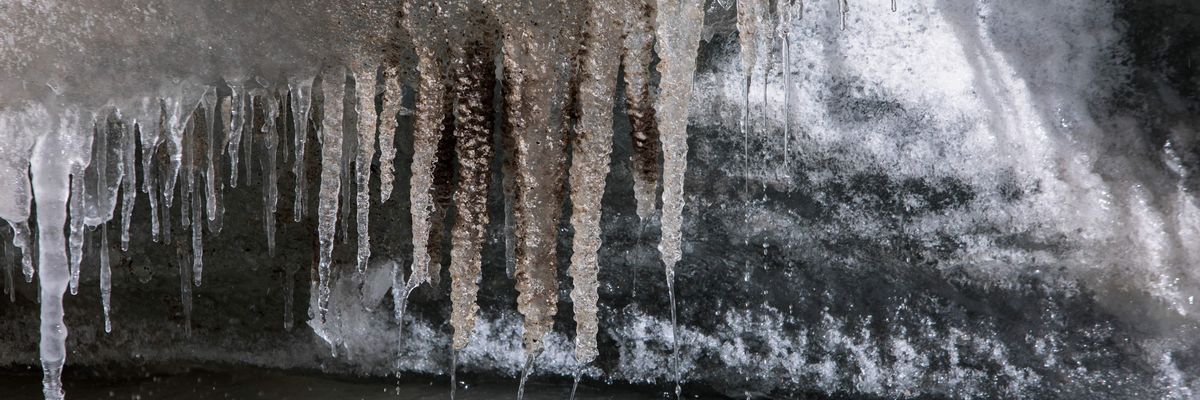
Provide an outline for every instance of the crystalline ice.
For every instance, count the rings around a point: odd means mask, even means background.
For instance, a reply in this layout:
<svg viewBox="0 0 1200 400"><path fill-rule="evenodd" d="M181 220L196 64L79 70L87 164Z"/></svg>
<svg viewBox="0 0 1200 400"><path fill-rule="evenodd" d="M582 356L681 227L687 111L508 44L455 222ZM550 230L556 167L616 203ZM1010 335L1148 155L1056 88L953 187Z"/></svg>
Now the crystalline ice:
<svg viewBox="0 0 1200 400"><path fill-rule="evenodd" d="M578 131L574 138L573 153L570 170L571 201L572 207L570 221L574 229L571 263L568 272L572 279L573 288L571 292L576 324L576 360L581 363L588 363L597 356L596 336L598 327L597 311L598 269L597 252L601 244L600 231L601 201L608 172L613 139L612 108L619 60L609 55L617 51L618 30L624 9L638 3L632 0L624 4L613 4L603 1L589 1L585 26L586 50L581 61L581 79L579 93L580 117Z"/></svg>
<svg viewBox="0 0 1200 400"><path fill-rule="evenodd" d="M397 124L396 117L400 110L403 93L400 84L399 73L396 66L386 66L383 71L384 82L383 91L383 100L379 116L379 129L378 138L380 154L380 191L381 203L390 199L394 178L394 161L396 152L394 142L395 132Z"/></svg>
<svg viewBox="0 0 1200 400"><path fill-rule="evenodd" d="M69 166L61 162L62 151L82 133L63 123L56 132L46 132L38 138L30 162L34 197L37 205L38 241L38 259L41 325L40 356L43 369L43 393L46 399L61 400L64 396L60 375L67 355L65 345L68 332L63 319L63 298L70 279L69 263L64 232L67 216L67 205L69 194Z"/></svg>
<svg viewBox="0 0 1200 400"><path fill-rule="evenodd" d="M292 104L291 108L294 114L293 145L294 154L293 161L294 189L293 222L300 222L304 215L307 203L307 171L305 163L305 153L309 124L309 114L311 106L311 96L312 86L311 81L301 80L289 83Z"/></svg>
<svg viewBox="0 0 1200 400"><path fill-rule="evenodd" d="M688 107L691 99L695 63L704 16L701 0L659 0L657 10L656 51L660 58L657 68L661 76L660 93L656 103L657 118L663 145L663 208L661 217L662 233L659 249L665 268L672 306L673 331L675 326L674 291L674 267L681 257L680 249L683 202L683 185L686 168ZM678 397L679 372L677 360L673 358L672 371ZM677 351L676 335L672 334L673 354Z"/></svg>
<svg viewBox="0 0 1200 400"><path fill-rule="evenodd" d="M357 267L357 273L362 274L371 256L369 229L370 194L369 186L371 174L371 166L375 151L376 131L375 86L377 69L373 63L359 61L351 68L355 80L356 98L358 144L355 165L357 194L356 198L357 212L356 216L358 240Z"/></svg>
<svg viewBox="0 0 1200 400"><path fill-rule="evenodd" d="M656 210L656 198L658 181L661 174L658 161L661 150L651 95L650 72L654 39L653 4L648 4L646 0L639 1L626 1L622 16L624 35L622 64L624 73L626 112L630 120L633 147L632 164L638 217L645 222Z"/></svg>
<svg viewBox="0 0 1200 400"><path fill-rule="evenodd" d="M337 222L342 169L342 122L343 98L345 94L344 71L342 67L333 67L326 70L323 75L322 87L324 102L323 120L320 133L321 143L321 174L318 211L318 230L320 250L318 273L317 308L320 321L324 319L329 297L330 272L334 240L335 226Z"/></svg>
<svg viewBox="0 0 1200 400"><path fill-rule="evenodd" d="M481 270L481 252L489 218L487 206L489 186L491 180L492 136L493 113L490 106L495 82L492 63L492 49L485 38L473 38L454 55L454 92L457 98L454 114L457 123L455 131L455 146L459 167L459 182L453 196L457 217L452 229L450 274L452 282L451 291L452 312L451 323L454 329L453 349L461 349L466 346L474 328L478 307L476 300Z"/></svg>

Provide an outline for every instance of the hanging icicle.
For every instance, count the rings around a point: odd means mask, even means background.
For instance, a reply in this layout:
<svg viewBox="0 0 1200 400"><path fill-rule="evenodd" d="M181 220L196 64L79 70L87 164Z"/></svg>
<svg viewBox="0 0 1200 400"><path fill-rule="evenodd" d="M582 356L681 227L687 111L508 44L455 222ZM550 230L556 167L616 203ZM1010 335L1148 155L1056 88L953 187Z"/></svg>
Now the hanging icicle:
<svg viewBox="0 0 1200 400"><path fill-rule="evenodd" d="M656 198L658 182L661 174L658 160L661 152L651 93L651 65L653 56L654 34L654 5L652 1L644 0L626 0L627 5L623 9L623 41L622 66L624 73L626 112L630 121L633 150L632 163L637 214L642 221L647 221L656 210Z"/></svg>
<svg viewBox="0 0 1200 400"><path fill-rule="evenodd" d="M324 73L322 84L324 111L320 134L321 144L321 175L318 214L319 253L317 303L319 320L323 321L327 311L330 292L330 274L335 228L337 222L342 169L342 124L343 98L345 94L344 71L341 66L327 68Z"/></svg>
<svg viewBox="0 0 1200 400"><path fill-rule="evenodd" d="M376 129L375 90L377 67L372 62L358 61L351 67L354 80L355 78L358 144L355 166L357 194L356 199L357 213L356 217L358 240L357 262L356 273L360 275L364 272L371 255L369 229L370 196L369 186L371 174L371 166L375 151Z"/></svg>
<svg viewBox="0 0 1200 400"><path fill-rule="evenodd" d="M453 195L457 216L452 228L450 273L452 310L451 323L454 329L452 350L460 350L466 346L474 328L478 306L476 301L481 270L481 252L489 218L487 206L491 175L493 113L491 107L494 85L492 49L486 37L475 37L457 50L454 59L454 90L457 100L454 114L457 122L455 132L455 151L459 160L458 185Z"/></svg>
<svg viewBox="0 0 1200 400"><path fill-rule="evenodd" d="M608 173L613 139L612 107L619 60L609 55L617 51L620 21L620 10L602 0L595 0L588 3L585 33L584 53L581 60L581 75L579 95L580 123L574 142L570 173L571 201L572 207L570 223L574 228L571 263L568 271L572 278L573 288L571 292L576 324L575 353L576 361L582 364L589 362L597 356L596 336L598 327L597 313L599 264L596 256L601 243L600 232L601 202ZM625 6L634 6L632 0Z"/></svg>
<svg viewBox="0 0 1200 400"><path fill-rule="evenodd" d="M657 68L661 76L659 87L660 91L656 104L656 115L662 139L663 153L663 187L662 234L659 248L665 268L671 305L672 323L672 376L676 384L676 396L680 395L680 375L677 356L678 344L674 291L675 264L681 259L680 247L683 204L684 176L686 170L688 109L692 92L693 77L701 30L704 22L704 14L701 0L658 0L656 42L656 51L660 58Z"/></svg>

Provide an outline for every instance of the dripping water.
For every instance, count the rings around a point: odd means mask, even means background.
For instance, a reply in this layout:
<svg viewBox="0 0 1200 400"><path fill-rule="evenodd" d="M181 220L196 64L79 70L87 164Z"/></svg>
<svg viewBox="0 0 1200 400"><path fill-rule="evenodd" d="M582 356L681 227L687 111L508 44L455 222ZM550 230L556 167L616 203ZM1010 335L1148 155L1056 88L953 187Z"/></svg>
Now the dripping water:
<svg viewBox="0 0 1200 400"><path fill-rule="evenodd" d="M533 361L537 354L529 354L527 359L523 367L519 382L517 396L517 400L523 400L524 393L526 384L530 375L533 365Z"/></svg>
<svg viewBox="0 0 1200 400"><path fill-rule="evenodd" d="M456 371L457 360L458 350L451 348L450 351L450 362L449 366L450 384L450 399L453 400L455 399L456 389L457 388Z"/></svg>
<svg viewBox="0 0 1200 400"><path fill-rule="evenodd" d="M680 374L679 368L678 349L678 334L677 313L675 293L674 276L673 267L666 270L667 285L670 305L671 323L671 347L670 366L676 399L681 398Z"/></svg>
<svg viewBox="0 0 1200 400"><path fill-rule="evenodd" d="M579 365L574 373L573 382L570 394L570 400L575 400L578 386L581 380L582 376L583 369L583 365Z"/></svg>

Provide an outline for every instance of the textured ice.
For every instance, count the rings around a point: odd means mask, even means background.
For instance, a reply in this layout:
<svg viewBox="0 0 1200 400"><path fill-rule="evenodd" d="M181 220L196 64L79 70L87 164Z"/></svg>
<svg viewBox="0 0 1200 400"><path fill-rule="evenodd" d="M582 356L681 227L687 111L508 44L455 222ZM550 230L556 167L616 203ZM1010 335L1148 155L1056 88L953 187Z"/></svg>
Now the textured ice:
<svg viewBox="0 0 1200 400"><path fill-rule="evenodd" d="M1096 0L855 2L746 1L492 2L472 1L396 2L268 1L222 5L166 0L118 0L104 3L10 2L0 7L0 63L0 102L0 215L15 231L5 253L32 278L36 261L41 290L6 278L5 290L17 300L0 312L0 364L32 364L40 335L49 397L59 396L58 374L69 347L73 363L216 361L361 374L444 373L453 347L458 367L483 374L571 376L586 359L585 378L656 384L697 382L736 397L1189 398L1195 394L1195 296L1200 295L1200 209L1195 198L1197 157L1191 68L1181 50L1146 56L1144 48L1192 46L1185 35L1157 37L1136 15L1161 3ZM312 330L279 331L279 314L290 328L293 290L310 267ZM84 265L79 293L65 310L73 326L64 348L61 299L77 265ZM450 227L449 285L437 282L444 226ZM119 197L123 253L107 248ZM379 140L379 202L371 208L374 140ZM617 22L597 24L589 10L617 12ZM415 116L405 110L404 85L415 91ZM101 335L110 307L121 329ZM407 304L403 336L392 317ZM149 203L134 202L137 177ZM677 322L667 307L672 293L678 298ZM1151 23L1182 30L1172 18ZM206 265L208 286L194 289ZM662 216L654 219L660 180ZM737 20L753 4L757 18ZM324 68L323 85L307 84ZM513 281L499 271L511 261ZM356 77L349 91L344 66ZM379 132L369 125L377 107Z"/></svg>

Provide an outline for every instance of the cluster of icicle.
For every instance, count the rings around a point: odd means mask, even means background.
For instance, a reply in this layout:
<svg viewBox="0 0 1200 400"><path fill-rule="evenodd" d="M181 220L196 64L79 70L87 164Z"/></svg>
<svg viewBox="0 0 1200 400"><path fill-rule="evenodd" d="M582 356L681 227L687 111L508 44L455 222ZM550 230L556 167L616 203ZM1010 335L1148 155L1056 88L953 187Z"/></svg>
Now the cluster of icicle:
<svg viewBox="0 0 1200 400"><path fill-rule="evenodd" d="M497 3L474 0L407 1L399 18L412 37L416 56L415 98L411 192L413 256L408 276L395 286L397 316L401 318L411 290L440 276L435 235L452 205L457 211L451 230L452 321L454 350L464 348L474 327L482 245L488 221L487 202L493 157L501 157L508 255L519 294L517 309L524 317L524 344L529 361L539 353L556 311L557 288L555 239L561 206L569 192L575 232L570 270L577 332L575 356L582 366L596 357L599 220L613 137L612 108L619 70L623 70L627 112L631 119L638 214L644 219L654 216L658 183L663 184L661 252L669 281L679 257L688 106L703 17L702 0L529 0ZM66 290L77 293L85 229L99 227L102 295L108 332L109 265L106 227L120 205L121 250L128 250L131 215L138 197L149 202L152 240L173 246L179 262L184 318L190 320L192 286L202 284L205 231L217 236L222 230L223 190L251 183L252 168L262 170L264 228L273 253L279 176L290 157L295 178L295 222L310 213L306 187L313 178L320 182L315 214L319 239L313 313L317 330L328 309L336 224L347 220L352 198L357 212L357 274L362 274L372 254L368 234L371 162L380 162L380 200L386 202L392 194L397 118L402 112L402 67L384 57L363 56L324 68L314 77L270 82L260 78L225 80L219 87L182 82L131 107L86 111L64 106L50 107L32 104L0 114L0 215L9 222L27 281L39 275L41 310L41 352L46 399L64 398L60 378L66 355L62 299ZM320 145L320 160L304 160L310 129ZM492 101L500 83L504 120L496 122ZM652 54L658 55L659 91L650 88ZM37 241L30 236L31 201L37 207ZM501 149L493 149L492 125L499 124ZM319 162L319 177L309 177L305 165ZM376 93L382 93L381 109L376 109Z"/></svg>

